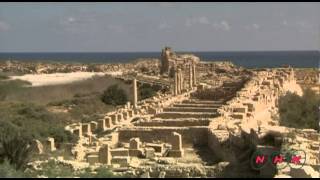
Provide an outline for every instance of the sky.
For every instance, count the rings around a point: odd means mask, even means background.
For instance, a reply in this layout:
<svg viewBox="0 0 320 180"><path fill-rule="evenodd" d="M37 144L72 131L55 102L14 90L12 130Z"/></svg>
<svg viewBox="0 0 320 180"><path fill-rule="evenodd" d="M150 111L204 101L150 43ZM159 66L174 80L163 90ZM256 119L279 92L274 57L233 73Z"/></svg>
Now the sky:
<svg viewBox="0 0 320 180"><path fill-rule="evenodd" d="M158 52L165 46L170 46L175 51L262 51L285 50L320 50L320 2L298 3L278 3L274 2L254 3L208 2L196 3L188 2L184 3L146 2L135 3L123 2L98 2L92 3L80 2L30 2L26 3L20 2L0 2L0 52L126 52L144 52L149 51Z"/></svg>

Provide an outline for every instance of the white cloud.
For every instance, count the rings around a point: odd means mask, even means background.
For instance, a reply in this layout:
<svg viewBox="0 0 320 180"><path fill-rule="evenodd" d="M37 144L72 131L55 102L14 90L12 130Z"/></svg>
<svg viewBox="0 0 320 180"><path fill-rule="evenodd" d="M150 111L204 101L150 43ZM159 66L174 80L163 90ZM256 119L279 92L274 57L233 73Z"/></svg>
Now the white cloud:
<svg viewBox="0 0 320 180"><path fill-rule="evenodd" d="M307 22L303 21L299 21L296 23L298 27L303 28L312 28L313 26L313 25Z"/></svg>
<svg viewBox="0 0 320 180"><path fill-rule="evenodd" d="M230 24L225 20L220 21L222 22L216 23L216 22L212 24L213 28L217 29L218 30L229 31L231 28Z"/></svg>
<svg viewBox="0 0 320 180"><path fill-rule="evenodd" d="M75 22L75 18L73 17L68 17L67 20L70 24L71 23Z"/></svg>
<svg viewBox="0 0 320 180"><path fill-rule="evenodd" d="M185 25L188 27L190 27L194 25L209 25L210 23L209 19L205 16L200 16L202 17L197 17L187 18L186 21Z"/></svg>
<svg viewBox="0 0 320 180"><path fill-rule="evenodd" d="M285 20L281 23L285 26L289 25L288 24L287 20Z"/></svg>
<svg viewBox="0 0 320 180"><path fill-rule="evenodd" d="M260 29L260 25L256 24L251 25L253 26L253 28L257 30Z"/></svg>
<svg viewBox="0 0 320 180"><path fill-rule="evenodd" d="M0 31L8 31L11 27L9 24L3 21L0 21Z"/></svg>
<svg viewBox="0 0 320 180"><path fill-rule="evenodd" d="M121 33L125 31L123 26L119 25L118 25L111 24L107 26L107 30L108 29L114 32Z"/></svg>
<svg viewBox="0 0 320 180"><path fill-rule="evenodd" d="M227 21L223 21L222 20L221 25L224 30L229 31L230 30L230 26L228 22Z"/></svg>
<svg viewBox="0 0 320 180"><path fill-rule="evenodd" d="M203 16L198 18L198 22L201 24L210 24L210 23L207 17Z"/></svg>
<svg viewBox="0 0 320 180"><path fill-rule="evenodd" d="M253 24L245 26L245 29L250 30L257 30L261 29L261 25L254 23Z"/></svg>
<svg viewBox="0 0 320 180"><path fill-rule="evenodd" d="M160 24L159 23L158 29L163 30L172 28L171 27L168 23L164 22Z"/></svg>

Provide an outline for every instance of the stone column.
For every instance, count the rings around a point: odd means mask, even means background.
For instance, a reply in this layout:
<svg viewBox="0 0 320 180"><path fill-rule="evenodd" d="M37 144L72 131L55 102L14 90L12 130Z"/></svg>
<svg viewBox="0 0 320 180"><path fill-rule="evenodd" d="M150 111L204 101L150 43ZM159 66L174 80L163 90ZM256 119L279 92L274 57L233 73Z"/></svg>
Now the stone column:
<svg viewBox="0 0 320 180"><path fill-rule="evenodd" d="M178 93L178 73L175 69L174 76L174 95L177 95Z"/></svg>
<svg viewBox="0 0 320 180"><path fill-rule="evenodd" d="M103 130L104 130L106 126L105 119L101 119L99 120L98 121L98 129Z"/></svg>
<svg viewBox="0 0 320 180"><path fill-rule="evenodd" d="M118 113L117 115L118 123L120 123L123 119L123 114L122 113Z"/></svg>
<svg viewBox="0 0 320 180"><path fill-rule="evenodd" d="M180 92L181 94L184 89L184 82L183 73L181 69L180 74Z"/></svg>
<svg viewBox="0 0 320 180"><path fill-rule="evenodd" d="M83 134L88 135L92 133L91 131L91 127L90 123L82 123L82 130Z"/></svg>
<svg viewBox="0 0 320 180"><path fill-rule="evenodd" d="M137 80L135 79L133 79L133 105L134 109L137 109L138 93L137 90Z"/></svg>
<svg viewBox="0 0 320 180"><path fill-rule="evenodd" d="M118 125L118 118L117 114L113 114L111 115L110 115L112 122L112 124L116 125L117 123Z"/></svg>
<svg viewBox="0 0 320 180"><path fill-rule="evenodd" d="M112 128L112 122L111 117L105 117L104 121L106 122L104 123L106 128Z"/></svg>
<svg viewBox="0 0 320 180"><path fill-rule="evenodd" d="M109 165L111 164L111 160L112 156L111 158L110 148L108 144L107 144L103 146L99 149L99 161L100 163Z"/></svg>
<svg viewBox="0 0 320 180"><path fill-rule="evenodd" d="M193 71L192 64L190 64L189 67L189 88L192 89L193 89Z"/></svg>
<svg viewBox="0 0 320 180"><path fill-rule="evenodd" d="M178 76L177 81L178 79L177 85L178 89L177 87L177 93L180 94L181 94L181 69L178 69L177 72L177 78Z"/></svg>
<svg viewBox="0 0 320 180"><path fill-rule="evenodd" d="M98 123L94 121L91 121L90 123L92 133L93 132L97 129L98 125Z"/></svg>
<svg viewBox="0 0 320 180"><path fill-rule="evenodd" d="M46 144L47 142L47 150L50 152L52 152L56 150L54 138L48 137L47 140Z"/></svg>
<svg viewBox="0 0 320 180"><path fill-rule="evenodd" d="M138 157L142 155L141 143L139 138L131 138L129 144L129 156L133 156Z"/></svg>
<svg viewBox="0 0 320 180"><path fill-rule="evenodd" d="M175 132L173 132L172 135L173 135L171 139L172 149L173 150L182 150L182 138L180 134Z"/></svg>
<svg viewBox="0 0 320 180"><path fill-rule="evenodd" d="M73 130L73 134L74 134L80 138L81 138L83 134L82 131L82 123L79 123L79 126Z"/></svg>
<svg viewBox="0 0 320 180"><path fill-rule="evenodd" d="M184 154L184 152L182 148L182 138L180 134L176 132L174 132L173 131L172 136L170 139L170 143L171 141L172 148L169 152L168 156L171 157L182 157Z"/></svg>
<svg viewBox="0 0 320 180"><path fill-rule="evenodd" d="M193 77L192 75L193 79L193 84L195 87L197 83L196 80L196 66L194 63L192 66L192 71Z"/></svg>

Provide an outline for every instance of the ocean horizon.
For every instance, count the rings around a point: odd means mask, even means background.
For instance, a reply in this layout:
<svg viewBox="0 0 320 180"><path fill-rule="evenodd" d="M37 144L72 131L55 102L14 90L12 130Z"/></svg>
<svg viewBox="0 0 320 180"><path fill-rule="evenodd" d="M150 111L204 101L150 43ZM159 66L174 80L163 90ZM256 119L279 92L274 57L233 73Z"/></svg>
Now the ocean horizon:
<svg viewBox="0 0 320 180"><path fill-rule="evenodd" d="M320 60L320 51L217 51L213 52L209 51L201 51L191 52L181 51L177 54L187 53L193 54L199 57L203 61L230 61L236 65L248 68L268 68L286 66L290 65L290 66L298 68L318 68ZM138 59L155 58L160 59L161 56L161 52L0 52L0 61L7 61L9 60L27 62L29 61L34 62L55 62L78 63L126 63L134 61Z"/></svg>

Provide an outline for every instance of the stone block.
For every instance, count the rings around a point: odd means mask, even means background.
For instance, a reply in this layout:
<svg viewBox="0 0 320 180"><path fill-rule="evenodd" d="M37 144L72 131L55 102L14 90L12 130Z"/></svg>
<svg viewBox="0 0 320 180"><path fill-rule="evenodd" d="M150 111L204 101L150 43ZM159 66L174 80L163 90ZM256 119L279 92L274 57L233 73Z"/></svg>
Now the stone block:
<svg viewBox="0 0 320 180"><path fill-rule="evenodd" d="M140 149L129 149L129 156L132 157L142 157L143 155L143 151Z"/></svg>
<svg viewBox="0 0 320 180"><path fill-rule="evenodd" d="M155 152L163 154L165 150L165 148L164 143L159 144L151 143L146 143L145 147L146 145L146 147L150 147L154 149L155 151Z"/></svg>
<svg viewBox="0 0 320 180"><path fill-rule="evenodd" d="M90 124L92 133L93 132L98 128L98 123L94 121L91 121Z"/></svg>
<svg viewBox="0 0 320 180"><path fill-rule="evenodd" d="M91 132L91 128L90 123L82 123L82 132L85 136L86 135L93 133Z"/></svg>
<svg viewBox="0 0 320 180"><path fill-rule="evenodd" d="M110 115L112 122L112 124L116 125L117 123L118 125L118 118L117 114L113 114L111 115Z"/></svg>
<svg viewBox="0 0 320 180"><path fill-rule="evenodd" d="M114 156L111 161L112 164L117 164L121 166L119 167L126 167L128 166L130 162L130 158L127 156Z"/></svg>
<svg viewBox="0 0 320 180"><path fill-rule="evenodd" d="M104 118L105 124L105 128L112 128L113 126L111 117L106 117Z"/></svg>
<svg viewBox="0 0 320 180"><path fill-rule="evenodd" d="M99 121L98 119L98 129L104 130L106 126L105 121L104 119L100 119Z"/></svg>
<svg viewBox="0 0 320 180"><path fill-rule="evenodd" d="M99 156L97 155L91 154L93 155L88 155L87 158L88 163L91 165L98 163L99 163Z"/></svg>
<svg viewBox="0 0 320 180"><path fill-rule="evenodd" d="M117 116L118 123L124 120L123 118L123 114L122 113L118 113Z"/></svg>
<svg viewBox="0 0 320 180"><path fill-rule="evenodd" d="M129 147L131 149L140 149L141 145L140 139L138 138L131 138L129 144L130 144Z"/></svg>
<svg viewBox="0 0 320 180"><path fill-rule="evenodd" d="M112 156L129 156L129 150L127 149L121 148L117 148L119 149L113 149L110 151Z"/></svg>
<svg viewBox="0 0 320 180"><path fill-rule="evenodd" d="M155 149L151 148L145 148L145 158L150 159L154 158L155 156Z"/></svg>
<svg viewBox="0 0 320 180"><path fill-rule="evenodd" d="M99 149L99 154L98 152L99 158L99 162L101 163L110 165L112 157L110 150L110 148L108 144L107 144L103 146Z"/></svg>
<svg viewBox="0 0 320 180"><path fill-rule="evenodd" d="M168 157L183 157L184 153L184 151L182 150L169 150L168 155Z"/></svg>

